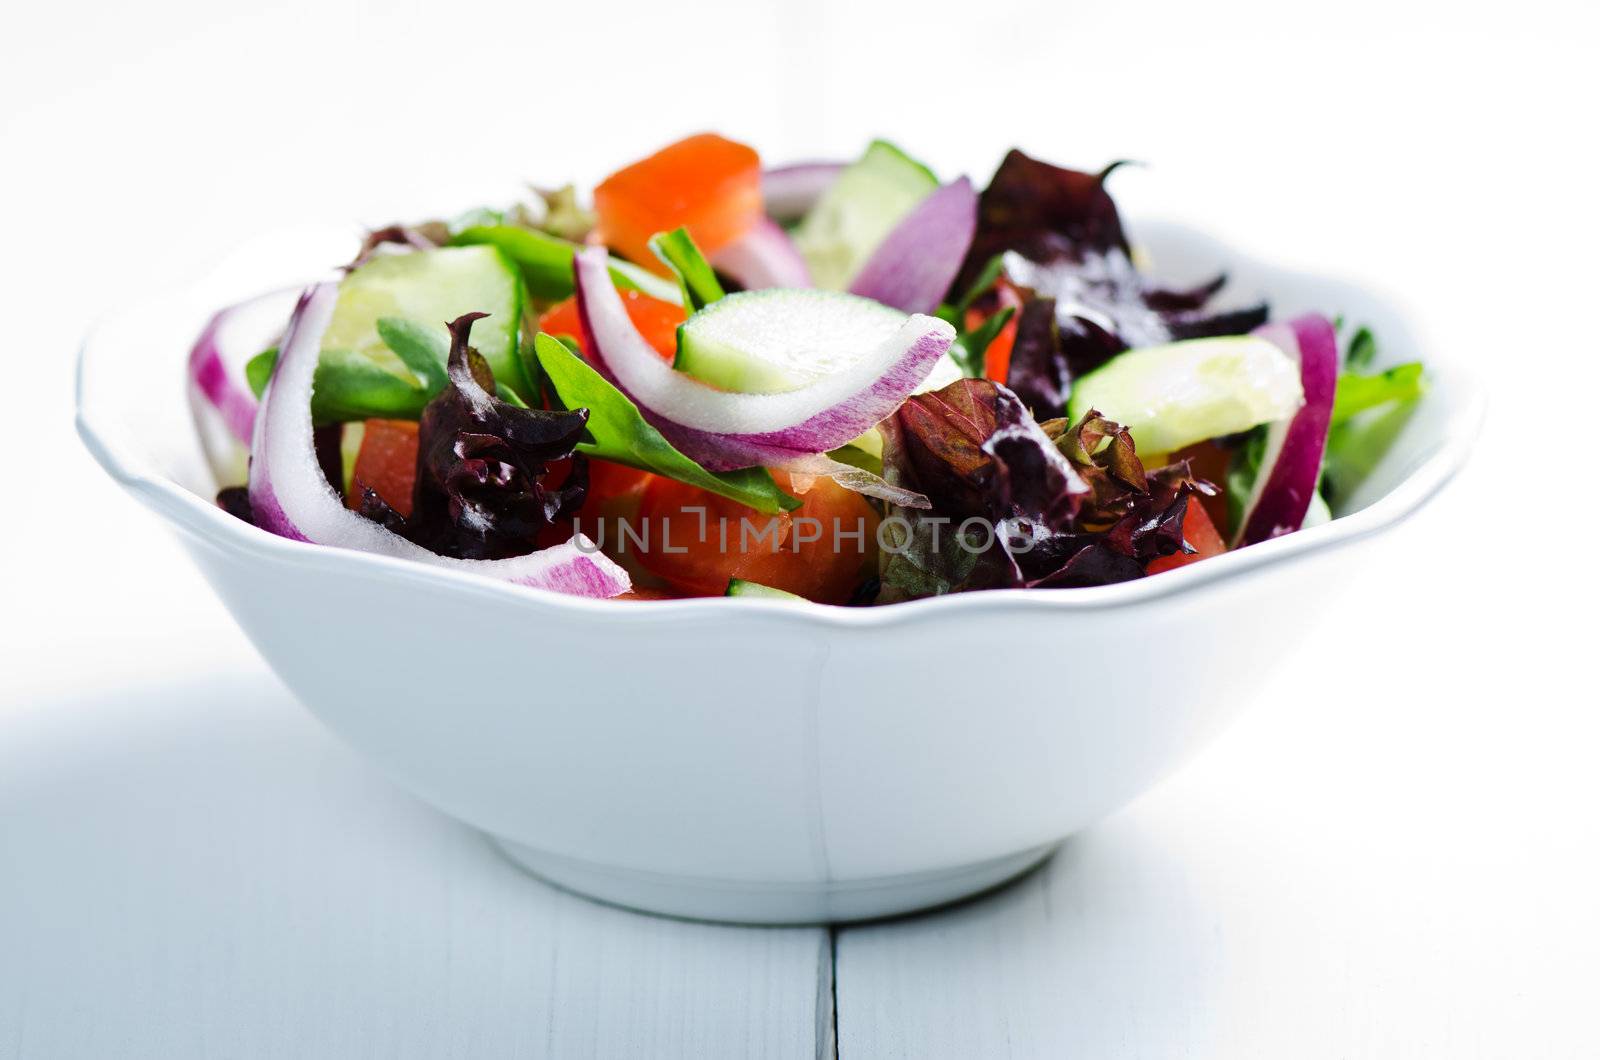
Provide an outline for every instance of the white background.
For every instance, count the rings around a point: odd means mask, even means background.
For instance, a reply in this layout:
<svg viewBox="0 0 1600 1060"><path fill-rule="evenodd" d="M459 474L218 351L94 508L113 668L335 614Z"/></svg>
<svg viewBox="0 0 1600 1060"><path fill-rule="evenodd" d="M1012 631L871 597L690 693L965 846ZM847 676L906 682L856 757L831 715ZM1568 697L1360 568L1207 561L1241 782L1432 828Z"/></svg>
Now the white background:
<svg viewBox="0 0 1600 1060"><path fill-rule="evenodd" d="M1240 725L1197 765L1070 847L1043 875L958 912L840 935L837 966L840 1055L1548 1057L1600 1055L1600 854L1595 594L1595 409L1600 406L1596 117L1600 31L1588 4L1188 3L776 4L282 3L245 9L217 2L77 2L9 7L0 22L0 1018L0 1055L807 1055L828 1050L826 936L671 925L589 906L516 877L456 828L386 787L297 712L161 529L94 468L71 433L70 368L77 339L96 314L195 276L247 237L307 221L360 224L508 198L520 179L589 181L682 133L709 127L755 143L770 160L851 155L872 135L888 135L944 172L986 173L1007 146L1086 169L1123 156L1150 163L1115 178L1126 211L1195 219L1256 256L1377 282L1401 294L1442 351L1476 368L1493 405L1474 463L1449 492L1375 553L1368 571Z"/></svg>

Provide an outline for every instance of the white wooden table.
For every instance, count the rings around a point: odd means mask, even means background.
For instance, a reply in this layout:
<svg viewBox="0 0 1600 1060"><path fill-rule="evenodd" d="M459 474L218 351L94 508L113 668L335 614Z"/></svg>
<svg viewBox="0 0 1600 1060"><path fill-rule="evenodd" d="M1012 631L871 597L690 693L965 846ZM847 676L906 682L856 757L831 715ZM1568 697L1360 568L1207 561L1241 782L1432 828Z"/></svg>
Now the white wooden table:
<svg viewBox="0 0 1600 1060"><path fill-rule="evenodd" d="M1314 14L1273 4L985 5L981 28L961 9L906 13L851 0L794 8L777 2L558 9L479 0L454 5L292 2L251 12L176 0L135 6L90 3L31 7L0 36L5 387L0 398L0 1060L421 1057L1268 1058L1568 1058L1600 1056L1600 782L1594 662L1594 244L1593 13L1538 0L1513 10L1431 12L1360 0ZM70 345L92 313L199 268L245 236L311 218L384 222L419 203L506 195L513 177L588 176L693 126L724 128L783 155L845 152L887 131L947 169L1018 143L1062 161L1147 158L1118 191L1135 209L1201 212L1246 247L1310 267L1383 275L1424 311L1436 342L1477 363L1493 390L1494 420L1468 476L1389 544L1231 732L1192 766L1010 888L938 914L844 930L734 928L656 919L593 904L521 875L472 833L405 796L321 730L269 675L169 539L92 467L69 432ZM915 57L942 76L918 79L883 56Z"/></svg>

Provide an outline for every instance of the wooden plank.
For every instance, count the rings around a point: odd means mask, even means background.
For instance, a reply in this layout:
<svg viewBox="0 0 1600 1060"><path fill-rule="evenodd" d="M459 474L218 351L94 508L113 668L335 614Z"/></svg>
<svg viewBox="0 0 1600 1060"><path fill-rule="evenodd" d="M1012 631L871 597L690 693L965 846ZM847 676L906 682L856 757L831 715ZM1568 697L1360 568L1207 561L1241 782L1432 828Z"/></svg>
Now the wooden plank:
<svg viewBox="0 0 1600 1060"><path fill-rule="evenodd" d="M1337 1058L1593 1057L1600 1054L1600 1033L1586 1013L1600 995L1600 861L1595 858L1600 779L1592 761L1600 720L1580 691L1560 684L1560 659L1578 651L1577 633L1534 620L1489 622L1473 607L1448 612L1435 601L1461 598L1452 565L1418 566L1439 529L1463 519L1489 482L1469 482L1442 502L1440 514L1373 558L1369 578L1388 585L1381 614L1359 590L1333 610L1323 638L1295 657L1246 719L1196 765L1131 809L1070 843L1044 870L999 893L944 913L843 931L837 944L839 1054L843 1058L1043 1058ZM1426 635L1427 658L1454 664L1419 666L1418 635Z"/></svg>
<svg viewBox="0 0 1600 1060"><path fill-rule="evenodd" d="M261 669L238 676L71 699L8 711L0 755L0 1057L382 1057L814 1057L831 1053L831 952L826 931L742 929L651 918L600 906L541 884L504 861L478 835L415 802L325 735Z"/></svg>

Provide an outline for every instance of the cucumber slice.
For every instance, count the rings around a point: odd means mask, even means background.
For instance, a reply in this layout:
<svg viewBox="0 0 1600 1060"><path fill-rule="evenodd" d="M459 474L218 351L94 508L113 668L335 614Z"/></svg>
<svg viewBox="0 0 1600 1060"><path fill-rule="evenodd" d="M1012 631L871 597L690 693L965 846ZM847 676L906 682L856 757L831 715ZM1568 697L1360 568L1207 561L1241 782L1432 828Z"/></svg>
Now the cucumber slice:
<svg viewBox="0 0 1600 1060"><path fill-rule="evenodd" d="M732 294L719 299L693 315L681 328L676 366L689 375L724 390L745 393L774 393L797 389L842 368L892 336L906 322L906 314L868 299L839 292L805 289L770 289Z"/></svg>
<svg viewBox="0 0 1600 1060"><path fill-rule="evenodd" d="M729 582L725 595L731 597L747 597L796 601L805 600L802 596L754 582L733 578Z"/></svg>
<svg viewBox="0 0 1600 1060"><path fill-rule="evenodd" d="M1067 417L1075 423L1092 408L1128 427L1140 452L1165 453L1211 438L1233 434L1291 416L1304 402L1298 364L1273 343L1251 335L1196 339L1127 351L1075 383L1068 402Z"/></svg>
<svg viewBox="0 0 1600 1060"><path fill-rule="evenodd" d="M899 221L939 185L932 171L881 139L872 143L862 158L844 170L795 229L794 240L807 264L816 287L844 291L867 259Z"/></svg>
<svg viewBox="0 0 1600 1060"><path fill-rule="evenodd" d="M724 390L742 393L775 393L797 389L842 369L895 334L908 318L906 314L871 300L840 292L805 289L773 289L730 294L696 312L680 329L676 367L692 377ZM960 377L960 368L947 356L939 362L922 389L934 389Z"/></svg>
<svg viewBox="0 0 1600 1060"><path fill-rule="evenodd" d="M354 421L340 424L340 447L342 478L342 494L348 498L353 487L354 471L364 437L365 421Z"/></svg>
<svg viewBox="0 0 1600 1060"><path fill-rule="evenodd" d="M496 378L526 398L527 383L516 355L522 308L522 285L517 271L499 250L491 246L464 246L378 256L348 274L342 281L333 316L323 339L324 357L332 353L356 355L404 379L412 375L401 360L383 343L376 326L380 317L399 317L434 329L448 349L449 335L446 323L468 312L484 312L490 315L473 326L472 343L487 361Z"/></svg>

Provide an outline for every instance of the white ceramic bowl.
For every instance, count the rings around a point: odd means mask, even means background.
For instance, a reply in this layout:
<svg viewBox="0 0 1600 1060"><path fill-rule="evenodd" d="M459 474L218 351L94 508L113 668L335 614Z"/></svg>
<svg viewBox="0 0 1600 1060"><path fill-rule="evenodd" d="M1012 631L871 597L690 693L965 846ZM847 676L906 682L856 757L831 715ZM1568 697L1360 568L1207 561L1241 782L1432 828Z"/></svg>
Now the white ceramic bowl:
<svg viewBox="0 0 1600 1060"><path fill-rule="evenodd" d="M410 791L489 835L513 859L548 880L603 900L674 915L749 922L837 921L893 914L949 901L992 886L1036 864L1065 837L1127 802L1191 756L1250 696L1264 670L1296 639L1361 554L1356 546L1416 511L1462 464L1482 415L1476 392L1439 351L1422 347L1391 304L1358 287L1266 268L1180 226L1136 226L1159 275L1192 279L1223 262L1239 291L1268 293L1280 315L1315 308L1373 325L1390 360L1426 359L1434 386L1385 461L1335 522L1147 580L1092 589L974 593L864 610L735 598L628 604L567 598L383 557L286 541L236 521L216 507L185 402L182 367L186 347L214 306L302 278L319 261L299 235L249 248L194 290L146 303L101 325L86 343L80 364L78 430L107 472L170 524L262 654L312 711Z"/></svg>

